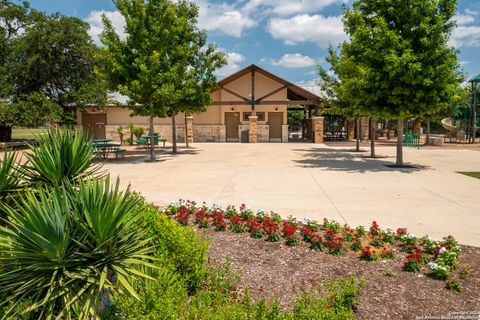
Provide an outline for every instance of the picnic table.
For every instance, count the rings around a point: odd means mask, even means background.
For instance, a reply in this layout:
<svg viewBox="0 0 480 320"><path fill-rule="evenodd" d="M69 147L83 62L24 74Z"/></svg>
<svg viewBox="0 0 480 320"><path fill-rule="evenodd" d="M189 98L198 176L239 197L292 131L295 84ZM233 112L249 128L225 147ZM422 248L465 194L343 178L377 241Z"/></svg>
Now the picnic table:
<svg viewBox="0 0 480 320"><path fill-rule="evenodd" d="M110 139L94 139L91 141L95 144L103 143L107 143L113 141Z"/></svg>
<svg viewBox="0 0 480 320"><path fill-rule="evenodd" d="M95 153L96 157L100 158L107 159L110 153L114 153L116 156L116 158L123 157L123 153L127 150L121 149L120 148L121 144L119 143L106 142L103 142L99 143L93 143L93 145L95 149Z"/></svg>
<svg viewBox="0 0 480 320"><path fill-rule="evenodd" d="M147 136L141 136L140 140L137 140L136 142L138 146L149 146L150 144L150 135L145 135ZM158 145L158 144L160 140L163 144L164 149L165 147L166 139L160 139L159 140L158 133L154 133L154 145Z"/></svg>

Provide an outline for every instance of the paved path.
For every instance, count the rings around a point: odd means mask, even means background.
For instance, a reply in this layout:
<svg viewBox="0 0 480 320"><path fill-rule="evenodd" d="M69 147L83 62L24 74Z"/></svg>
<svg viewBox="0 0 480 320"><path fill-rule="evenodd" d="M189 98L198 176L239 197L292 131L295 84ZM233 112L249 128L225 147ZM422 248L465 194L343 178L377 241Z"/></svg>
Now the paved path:
<svg viewBox="0 0 480 320"><path fill-rule="evenodd" d="M164 161L153 163L107 164L113 176L119 175L124 186L130 182L133 189L142 192L148 200L163 205L180 198L224 205L245 203L253 209L276 210L286 217L291 214L301 219L307 217L320 220L325 217L353 225L368 225L374 219L384 227L408 227L413 233L428 234L436 239L452 233L464 244L480 246L480 180L456 173L456 171L480 171L480 152L468 150L422 149L405 148L405 161L421 166L415 170L394 170L383 165L394 162L395 148L386 146L377 148L377 154L388 157L380 159L368 159L361 157L368 153L354 153L348 148L298 143L292 144L196 144L193 148L178 156L171 156L165 153L158 157Z"/></svg>

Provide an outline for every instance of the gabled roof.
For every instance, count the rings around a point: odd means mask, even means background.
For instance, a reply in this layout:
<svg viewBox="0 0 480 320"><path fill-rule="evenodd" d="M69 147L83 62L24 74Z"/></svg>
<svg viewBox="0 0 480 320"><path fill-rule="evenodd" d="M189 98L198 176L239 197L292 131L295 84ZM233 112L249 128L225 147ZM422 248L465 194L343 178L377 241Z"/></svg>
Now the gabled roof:
<svg viewBox="0 0 480 320"><path fill-rule="evenodd" d="M254 64L252 64L219 81L219 85L222 87L242 77L243 76L252 72L252 69L273 80L283 85L287 86L287 98L290 100L303 100L320 101L321 97L290 82L284 79L279 77L272 73ZM218 90L220 88L217 88L212 91Z"/></svg>
<svg viewBox="0 0 480 320"><path fill-rule="evenodd" d="M480 83L480 74L476 76L469 81L469 82L473 82Z"/></svg>

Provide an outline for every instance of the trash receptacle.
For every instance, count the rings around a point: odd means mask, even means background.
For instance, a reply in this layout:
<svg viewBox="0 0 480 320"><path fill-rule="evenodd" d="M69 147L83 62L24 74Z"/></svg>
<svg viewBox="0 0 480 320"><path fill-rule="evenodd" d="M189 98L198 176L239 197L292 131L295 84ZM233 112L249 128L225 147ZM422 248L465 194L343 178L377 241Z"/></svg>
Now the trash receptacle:
<svg viewBox="0 0 480 320"><path fill-rule="evenodd" d="M248 129L246 130L242 130L241 133L241 142L244 143L248 143L249 139L249 131Z"/></svg>

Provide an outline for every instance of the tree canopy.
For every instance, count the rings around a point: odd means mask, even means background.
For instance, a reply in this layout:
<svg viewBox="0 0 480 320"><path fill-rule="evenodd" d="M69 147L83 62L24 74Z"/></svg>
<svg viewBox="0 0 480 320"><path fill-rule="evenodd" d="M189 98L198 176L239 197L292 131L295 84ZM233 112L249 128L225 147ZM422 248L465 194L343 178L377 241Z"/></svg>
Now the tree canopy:
<svg viewBox="0 0 480 320"><path fill-rule="evenodd" d="M4 102L0 112L0 122L4 128L16 125L28 125L30 121L58 121L65 111L71 111L72 105L81 105L86 102L93 103L103 103L106 98L106 91L93 72L95 62L94 54L97 49L88 33L89 25L85 22L78 18L68 17L58 14L47 15L30 8L28 2L17 4L5 0L0 2L0 44L1 48L0 59L0 97ZM29 109L34 101L40 102L35 110Z"/></svg>
<svg viewBox="0 0 480 320"><path fill-rule="evenodd" d="M346 31L350 39L341 44L337 68L341 83L341 92L358 102L355 107L362 109L360 114L391 119L398 119L421 116L430 113L435 113L450 106L458 94L459 85L462 80L457 59L457 51L447 44L452 30L455 25L452 19L455 15L457 4L455 0L356 0L351 8L345 6L343 19ZM401 149L402 126L399 125L399 142L397 150L397 165L404 165Z"/></svg>
<svg viewBox="0 0 480 320"><path fill-rule="evenodd" d="M115 4L126 20L126 39L121 39L107 18L103 16L104 30L101 39L104 46L97 55L100 65L96 70L109 84L111 89L117 90L130 98L129 106L135 115L150 117L150 131L153 132L153 117L172 117L174 149L176 151L176 139L174 117L178 112L202 112L210 103L209 90L217 84L213 72L226 62L223 54L217 50L215 46L206 43L207 35L205 31L197 29L198 6L187 1L153 0L115 0ZM153 142L150 155L154 161Z"/></svg>

